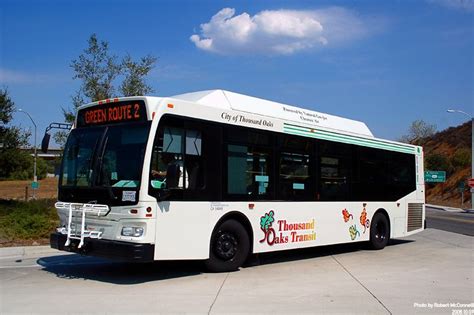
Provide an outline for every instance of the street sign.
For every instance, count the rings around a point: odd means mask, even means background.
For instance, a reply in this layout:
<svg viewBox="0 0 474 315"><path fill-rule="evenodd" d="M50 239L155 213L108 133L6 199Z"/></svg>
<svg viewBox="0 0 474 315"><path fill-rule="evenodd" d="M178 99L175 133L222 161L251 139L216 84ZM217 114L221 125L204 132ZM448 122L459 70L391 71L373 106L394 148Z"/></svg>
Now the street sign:
<svg viewBox="0 0 474 315"><path fill-rule="evenodd" d="M474 187L474 178L472 178L468 180L468 186L472 188Z"/></svg>
<svg viewBox="0 0 474 315"><path fill-rule="evenodd" d="M444 171L425 171L424 174L425 178L425 182L440 183L444 183L446 180L446 172Z"/></svg>
<svg viewBox="0 0 474 315"><path fill-rule="evenodd" d="M31 183L31 185L33 189L38 189L39 187L39 182L35 181Z"/></svg>
<svg viewBox="0 0 474 315"><path fill-rule="evenodd" d="M464 181L460 181L462 182L459 182L458 187L458 191L460 192L464 192L465 190L465 186L466 186Z"/></svg>

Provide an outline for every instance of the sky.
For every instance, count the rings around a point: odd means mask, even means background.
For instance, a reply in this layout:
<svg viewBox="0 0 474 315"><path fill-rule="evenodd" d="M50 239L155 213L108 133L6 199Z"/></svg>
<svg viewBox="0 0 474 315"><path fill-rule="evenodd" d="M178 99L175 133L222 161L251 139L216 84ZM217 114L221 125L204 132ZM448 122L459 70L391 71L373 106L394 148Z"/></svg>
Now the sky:
<svg viewBox="0 0 474 315"><path fill-rule="evenodd" d="M63 122L62 108L71 108L71 98L79 88L81 82L73 79L72 60L77 59L86 47L88 38L94 33L109 44L110 53L122 57L128 53L136 59L149 54L158 57L157 64L147 78L155 96L168 96L200 90L223 89L365 122L376 137L396 140L406 133L412 121L421 119L441 130L468 121L467 115L446 113L450 107L474 115L474 0L337 1L273 0L206 1L192 0L159 1L131 0L112 1L58 0L1 0L0 5L0 87L7 88L15 106L29 112L38 126L38 144L49 122ZM32 125L27 116L16 112L12 124L28 130Z"/></svg>

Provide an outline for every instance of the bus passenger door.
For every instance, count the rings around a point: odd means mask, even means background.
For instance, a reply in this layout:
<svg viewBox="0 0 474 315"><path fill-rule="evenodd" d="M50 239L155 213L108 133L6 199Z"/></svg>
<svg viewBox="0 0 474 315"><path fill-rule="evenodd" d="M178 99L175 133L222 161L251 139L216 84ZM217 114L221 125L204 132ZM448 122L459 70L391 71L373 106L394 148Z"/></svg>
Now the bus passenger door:
<svg viewBox="0 0 474 315"><path fill-rule="evenodd" d="M157 217L156 238L156 259L203 259L208 257L209 251L209 241L211 232L209 227L210 215L209 201L220 200L221 178L221 162L220 127L209 123L189 120L177 117L165 116L160 124L154 143L152 162L150 166L150 175L149 194L157 198L160 210Z"/></svg>

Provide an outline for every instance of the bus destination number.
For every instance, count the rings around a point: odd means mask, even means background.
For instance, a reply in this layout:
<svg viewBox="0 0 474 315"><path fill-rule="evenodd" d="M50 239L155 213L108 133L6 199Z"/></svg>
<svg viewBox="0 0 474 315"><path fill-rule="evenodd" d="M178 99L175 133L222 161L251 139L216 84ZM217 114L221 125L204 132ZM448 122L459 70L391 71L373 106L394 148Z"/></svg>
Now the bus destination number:
<svg viewBox="0 0 474 315"><path fill-rule="evenodd" d="M140 120L140 108L139 104L130 104L126 105L122 105L106 108L99 108L85 111L84 116L84 121L86 125L96 124L111 123L116 122L127 121Z"/></svg>

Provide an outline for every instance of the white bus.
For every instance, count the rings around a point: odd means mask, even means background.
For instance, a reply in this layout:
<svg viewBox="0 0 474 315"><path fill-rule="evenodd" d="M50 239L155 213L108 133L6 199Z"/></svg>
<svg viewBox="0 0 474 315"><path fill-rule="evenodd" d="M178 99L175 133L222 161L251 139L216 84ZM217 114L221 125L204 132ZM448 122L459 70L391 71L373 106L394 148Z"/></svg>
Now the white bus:
<svg viewBox="0 0 474 315"><path fill-rule="evenodd" d="M96 256L135 261L174 260L204 260L210 271L228 271L238 269L251 254L324 245L366 241L375 249L384 248L390 238L407 236L423 230L425 217L424 204L423 151L421 147L375 138L364 123L222 90L212 90L167 97L129 97L109 99L85 105L79 108L74 128L69 135L65 148L60 175L57 208L61 225L51 236L50 244L54 248Z"/></svg>

